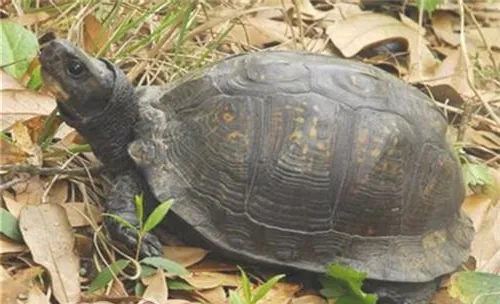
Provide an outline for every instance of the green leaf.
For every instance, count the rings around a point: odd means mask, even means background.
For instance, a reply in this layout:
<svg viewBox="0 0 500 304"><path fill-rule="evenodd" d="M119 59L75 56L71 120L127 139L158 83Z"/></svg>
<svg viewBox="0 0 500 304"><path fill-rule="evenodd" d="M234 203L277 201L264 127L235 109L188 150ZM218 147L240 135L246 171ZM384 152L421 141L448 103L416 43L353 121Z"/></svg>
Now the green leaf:
<svg viewBox="0 0 500 304"><path fill-rule="evenodd" d="M102 215L107 216L113 218L114 220L123 225L137 232L139 232L140 231L129 222L121 217L118 216L114 214L105 213Z"/></svg>
<svg viewBox="0 0 500 304"><path fill-rule="evenodd" d="M251 286L250 281L248 277L242 268L238 266L239 271L240 270L242 281L242 287L244 300L248 303L250 303L252 299L251 292Z"/></svg>
<svg viewBox="0 0 500 304"><path fill-rule="evenodd" d="M266 282L255 290L253 294L251 304L255 304L264 297L279 280L285 277L284 273L273 277Z"/></svg>
<svg viewBox="0 0 500 304"><path fill-rule="evenodd" d="M139 226L142 230L143 224L144 208L143 197L143 193L140 194L135 196L134 202L136 207L136 213L139 220Z"/></svg>
<svg viewBox="0 0 500 304"><path fill-rule="evenodd" d="M134 294L139 297L142 297L143 293L144 295L145 287L140 280L137 280L135 285L134 288Z"/></svg>
<svg viewBox="0 0 500 304"><path fill-rule="evenodd" d="M417 2L419 9L422 9L427 12L431 13L435 11L439 5L443 3L443 0L417 0Z"/></svg>
<svg viewBox="0 0 500 304"><path fill-rule="evenodd" d="M342 296L347 294L347 292L346 288L335 279L333 279L328 277L324 277L319 279L323 287L320 291L320 293L324 296L328 298L332 298L336 299L341 297Z"/></svg>
<svg viewBox="0 0 500 304"><path fill-rule="evenodd" d="M496 304L500 303L500 276L490 273L465 271L453 274L451 278L450 287L448 291L451 296L457 298L465 304Z"/></svg>
<svg viewBox="0 0 500 304"><path fill-rule="evenodd" d="M173 203L173 199L170 199L162 203L157 207L155 209L149 216L146 221L144 225L143 230L144 233L148 232L154 228L163 220L170 208Z"/></svg>
<svg viewBox="0 0 500 304"><path fill-rule="evenodd" d="M4 235L13 240L23 243L23 238L19 228L19 225L17 219L9 212L3 208L0 208L0 233L4 234Z"/></svg>
<svg viewBox="0 0 500 304"><path fill-rule="evenodd" d="M490 175L488 167L484 164L465 163L461 165L466 185L473 185L471 186L480 185L494 185L494 178Z"/></svg>
<svg viewBox="0 0 500 304"><path fill-rule="evenodd" d="M38 43L36 35L21 25L8 21L0 21L0 46L1 44L0 53L1 54L0 61L0 66L2 66L7 73L17 79L20 79L28 69L29 63L37 54L38 50Z"/></svg>
<svg viewBox="0 0 500 304"><path fill-rule="evenodd" d="M246 302L242 299L241 299L240 295L235 292L236 291L230 290L229 295L229 297L231 304L247 304L249 303L244 303Z"/></svg>
<svg viewBox="0 0 500 304"><path fill-rule="evenodd" d="M333 264L327 267L326 278L322 280L323 286L322 290L327 292L334 296L341 292L340 285L344 289L345 293L336 298L337 303L348 303L371 304L376 304L377 300L377 296L373 294L367 294L362 291L363 280L367 277L366 273L358 272L350 268L342 266L338 264Z"/></svg>
<svg viewBox="0 0 500 304"><path fill-rule="evenodd" d="M157 270L156 268L145 265L141 265L141 272L140 277L142 278L147 277L153 275L157 272Z"/></svg>
<svg viewBox="0 0 500 304"><path fill-rule="evenodd" d="M192 290L195 288L184 281L179 279L170 279L172 280L167 279L167 285L170 291L171 290L182 290L187 291Z"/></svg>
<svg viewBox="0 0 500 304"><path fill-rule="evenodd" d="M43 81L41 74L41 65L34 69L27 86L32 89L37 89L42 85Z"/></svg>
<svg viewBox="0 0 500 304"><path fill-rule="evenodd" d="M89 294L105 287L108 283L112 281L113 277L113 274L117 274L129 265L130 261L121 259L116 261L108 267L102 270L96 277L90 285L88 290Z"/></svg>
<svg viewBox="0 0 500 304"><path fill-rule="evenodd" d="M146 257L148 258L144 258L141 262L142 264L146 264L157 268L161 268L165 270L170 274L180 275L184 275L189 273L184 267L177 263L165 258L161 257Z"/></svg>

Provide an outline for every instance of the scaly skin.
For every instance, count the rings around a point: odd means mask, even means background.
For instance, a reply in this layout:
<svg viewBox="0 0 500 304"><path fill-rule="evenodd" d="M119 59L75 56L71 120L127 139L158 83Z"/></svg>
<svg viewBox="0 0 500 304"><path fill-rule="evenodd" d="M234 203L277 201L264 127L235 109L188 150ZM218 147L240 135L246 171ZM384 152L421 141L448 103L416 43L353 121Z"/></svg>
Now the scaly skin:
<svg viewBox="0 0 500 304"><path fill-rule="evenodd" d="M90 57L66 41L54 40L44 47L40 56L40 61L42 65L42 74L45 81L53 90L57 97L57 102L62 119L84 136L91 146L96 156L104 165L113 185L104 206L106 212L117 215L134 225L139 223L135 209L134 196L148 190L143 179L137 171L134 163L127 153L127 146L134 138L134 126L138 116L138 105L135 96L135 90L122 71L107 61L95 59ZM113 239L122 242L130 248L137 248L137 236L135 232L112 219L106 218L105 223ZM145 234L140 251L141 256L163 256L162 247L157 237L151 234Z"/></svg>

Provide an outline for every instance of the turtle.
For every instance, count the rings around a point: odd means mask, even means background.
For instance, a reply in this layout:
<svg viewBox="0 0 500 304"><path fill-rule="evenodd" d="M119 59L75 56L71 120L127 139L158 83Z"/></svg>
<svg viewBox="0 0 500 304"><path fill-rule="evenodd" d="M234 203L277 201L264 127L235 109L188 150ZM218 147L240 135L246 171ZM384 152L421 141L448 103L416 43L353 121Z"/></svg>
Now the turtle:
<svg viewBox="0 0 500 304"><path fill-rule="evenodd" d="M60 117L85 138L104 167L113 184L103 208L134 224L138 224L133 197L145 192L146 201L152 206L169 199L175 200L166 219L182 234L197 236L192 238L222 255L242 261L313 274L323 274L328 265L335 263L365 272L375 291L390 303L424 303L436 289L440 278L458 269L468 257L474 229L469 218L460 211L466 191L459 162L446 138L447 121L434 101L421 91L379 68L360 62L307 52L275 50L234 54L165 85L133 86L121 69L105 58L92 57L67 40L55 39L44 46L39 57L44 81L55 94ZM135 232L117 222L108 220L106 224L111 237L132 247L137 246ZM142 256L162 256L161 242L153 232L144 237L140 250Z"/></svg>

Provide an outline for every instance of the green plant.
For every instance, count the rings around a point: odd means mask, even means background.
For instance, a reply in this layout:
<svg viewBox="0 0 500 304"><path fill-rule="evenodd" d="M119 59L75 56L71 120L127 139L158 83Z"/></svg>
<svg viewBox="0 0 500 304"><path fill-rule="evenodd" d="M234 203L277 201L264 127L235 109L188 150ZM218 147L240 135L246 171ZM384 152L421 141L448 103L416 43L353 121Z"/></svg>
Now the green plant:
<svg viewBox="0 0 500 304"><path fill-rule="evenodd" d="M376 304L377 300L377 296L374 294L368 294L361 290L363 281L367 276L367 273L358 272L350 268L342 266L338 264L332 264L327 267L326 275L320 280L323 287L320 291L322 295L328 298L335 299L335 303L340 304Z"/></svg>
<svg viewBox="0 0 500 304"><path fill-rule="evenodd" d="M230 291L229 296L231 304L255 304L264 297L279 280L286 276L283 274L277 275L271 278L264 283L252 291L251 288L252 288L251 283L248 277L244 271L239 267L241 275L242 283L242 290L243 296L234 291Z"/></svg>
<svg viewBox="0 0 500 304"><path fill-rule="evenodd" d="M136 251L136 260L138 259L140 246L144 235L156 227L165 217L173 203L172 198L166 201L157 206L144 222L144 202L143 193L135 196L134 201L136 208L136 213L139 221L138 227L118 216L113 214L104 214L136 232L138 237L138 245ZM147 257L139 261L140 269L140 275L137 277L142 277L150 275L154 273L156 268L162 268L170 274L179 275L187 274L188 272L184 267L177 263L168 259L161 257ZM100 272L93 281L89 288L90 292L98 290L104 287L119 273L131 264L131 260L120 259L116 261Z"/></svg>

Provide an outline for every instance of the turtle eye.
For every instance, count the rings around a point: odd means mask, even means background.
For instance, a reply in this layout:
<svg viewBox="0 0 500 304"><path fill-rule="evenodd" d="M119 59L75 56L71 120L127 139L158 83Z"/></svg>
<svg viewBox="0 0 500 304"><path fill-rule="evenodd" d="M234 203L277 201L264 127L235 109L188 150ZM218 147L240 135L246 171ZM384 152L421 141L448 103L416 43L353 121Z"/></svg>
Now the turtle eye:
<svg viewBox="0 0 500 304"><path fill-rule="evenodd" d="M85 66L79 61L77 60L71 60L68 65L67 67L67 71L70 76L77 77L82 75L85 70Z"/></svg>

